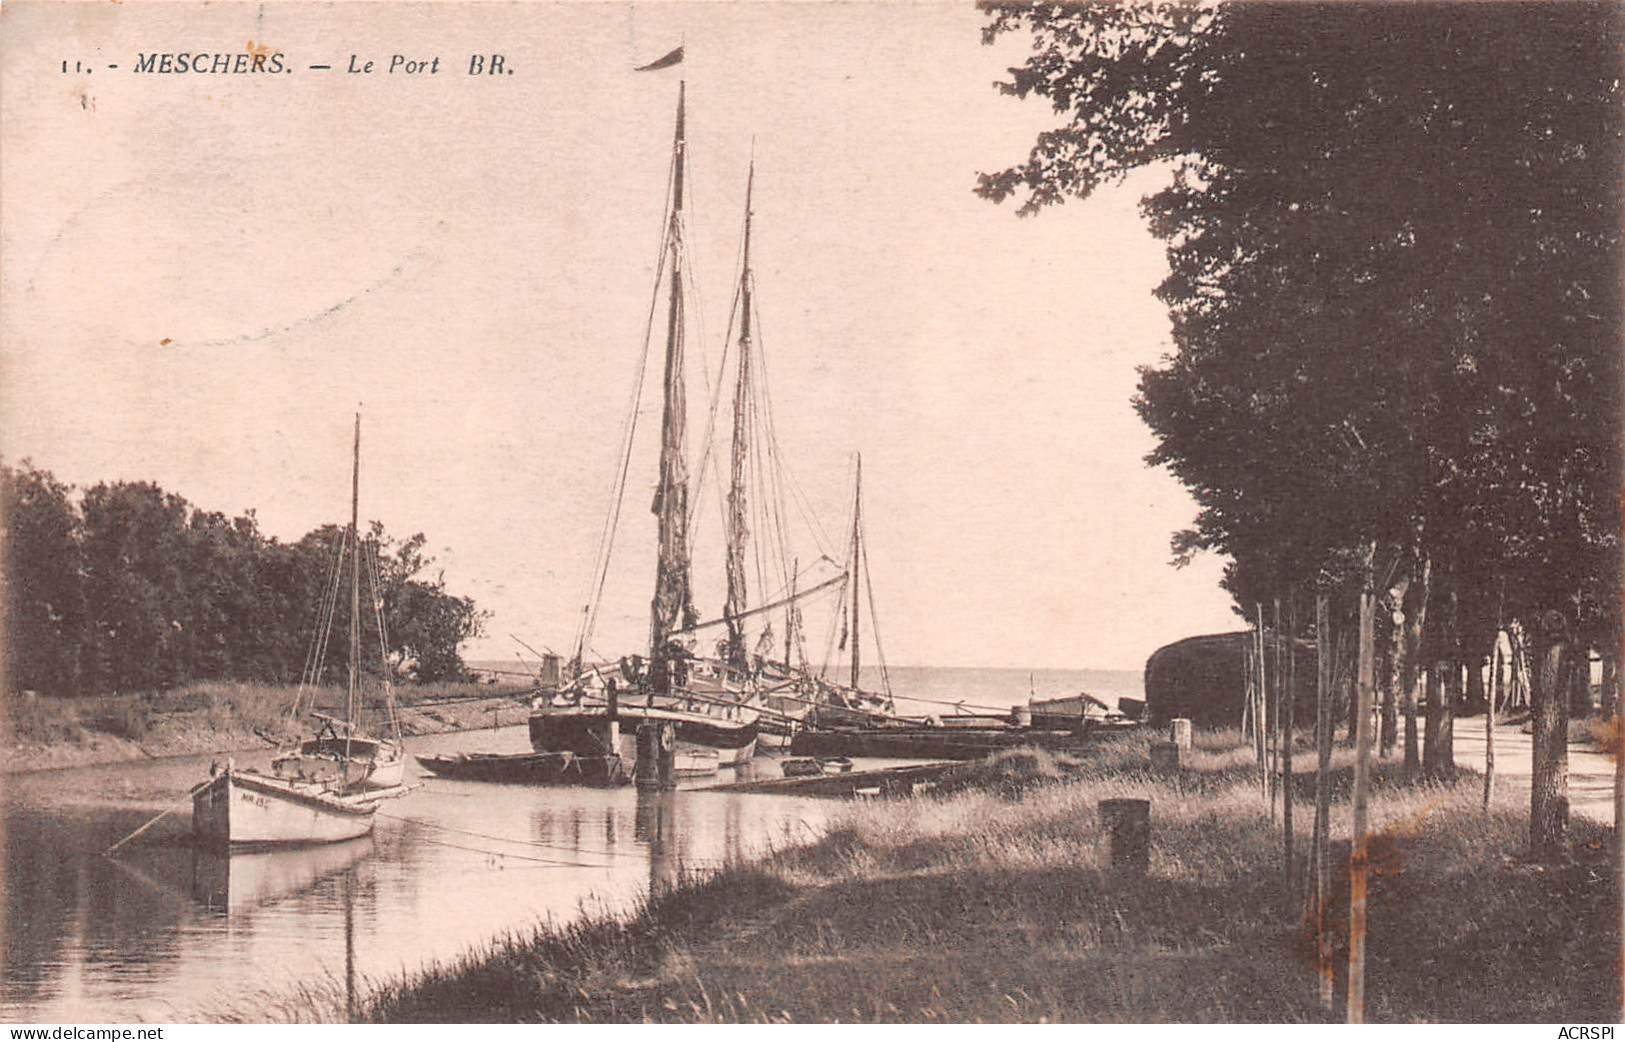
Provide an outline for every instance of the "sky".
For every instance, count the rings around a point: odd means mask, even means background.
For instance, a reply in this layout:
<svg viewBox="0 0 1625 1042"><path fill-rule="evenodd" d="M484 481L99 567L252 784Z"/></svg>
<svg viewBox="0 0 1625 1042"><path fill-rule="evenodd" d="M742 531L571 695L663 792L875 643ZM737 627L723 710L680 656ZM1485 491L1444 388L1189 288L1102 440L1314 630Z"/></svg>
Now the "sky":
<svg viewBox="0 0 1625 1042"><path fill-rule="evenodd" d="M885 657L894 664L1137 669L1161 643L1236 625L1214 556L1172 569L1169 534L1192 523L1196 505L1171 476L1142 462L1154 441L1131 407L1137 370L1170 352L1166 312L1151 294L1167 264L1135 208L1157 172L1025 220L972 194L976 174L1023 160L1035 133L1058 119L1043 103L1002 97L991 85L1023 57L1021 39L982 46L979 15L967 4L59 5L22 2L0 8L6 163L0 165L0 452L81 486L112 479L150 479L211 511L256 511L263 531L286 540L347 515L351 416L363 413L362 514L400 535L424 531L448 586L492 613L468 658L510 658L518 646L567 647L585 600L649 313L678 80L686 81L692 190L688 217L700 322L691 327L690 423L697 444L727 329L748 163L756 161L754 240L759 330L782 455L833 544L848 514L852 453L862 451L869 560ZM610 655L642 650L653 579L656 396L647 394L594 647ZM286 54L289 74L163 76L132 71L141 52L239 51L250 44ZM707 618L721 607L720 567L711 558L696 567L696 601ZM469 55L496 52L513 74L468 76ZM392 55L441 61L435 74L385 73ZM681 43L686 61L669 71L631 73Z"/></svg>

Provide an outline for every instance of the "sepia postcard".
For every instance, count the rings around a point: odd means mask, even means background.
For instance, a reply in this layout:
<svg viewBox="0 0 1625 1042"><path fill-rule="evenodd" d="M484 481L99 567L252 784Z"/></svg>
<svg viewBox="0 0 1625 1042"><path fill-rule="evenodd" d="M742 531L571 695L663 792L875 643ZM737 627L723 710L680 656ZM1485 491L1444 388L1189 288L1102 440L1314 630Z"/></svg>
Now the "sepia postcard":
<svg viewBox="0 0 1625 1042"><path fill-rule="evenodd" d="M14 1039L162 1039L197 1024L660 1023L1539 1024L1530 1038L1609 1040L1621 1018L1621 480L1625 5L1615 2L710 2L366 3L13 0L0 5L0 1008Z"/></svg>

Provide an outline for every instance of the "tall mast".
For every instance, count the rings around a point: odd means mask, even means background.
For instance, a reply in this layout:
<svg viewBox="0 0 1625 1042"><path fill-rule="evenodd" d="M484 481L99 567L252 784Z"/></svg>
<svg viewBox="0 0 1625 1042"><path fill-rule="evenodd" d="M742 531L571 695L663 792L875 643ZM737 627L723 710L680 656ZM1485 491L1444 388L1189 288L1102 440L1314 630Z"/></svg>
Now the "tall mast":
<svg viewBox="0 0 1625 1042"><path fill-rule="evenodd" d="M856 692L859 688L860 654L859 607L860 603L861 525L861 453L857 455L852 540L852 566L850 578L852 588L851 617L851 687Z"/></svg>
<svg viewBox="0 0 1625 1042"><path fill-rule="evenodd" d="M745 559L745 545L749 535L746 490L750 394L750 364L752 341L752 276L750 255L754 162L748 176L740 288L741 316L736 384L733 403L733 426L731 450L731 479L728 497L727 571L727 596L724 615L727 627L727 662L736 668L745 668L747 663L744 628L741 616L748 608Z"/></svg>
<svg viewBox="0 0 1625 1042"><path fill-rule="evenodd" d="M360 626L359 603L361 548L359 543L358 520L360 419L358 412L355 418L352 481L352 514L350 524L350 538L352 549L352 568L350 596L350 646L346 709L346 718L352 732L356 724Z"/></svg>
<svg viewBox="0 0 1625 1042"><path fill-rule="evenodd" d="M670 672L667 649L670 634L692 615L687 552L687 503L688 485L684 445L686 405L683 375L683 320L681 216L685 181L685 145L684 84L680 84L673 149L673 171L667 245L671 262L660 474L653 510L659 521L657 580L651 611L651 680L656 691L670 690Z"/></svg>
<svg viewBox="0 0 1625 1042"><path fill-rule="evenodd" d="M786 606L784 662L787 669L792 665L792 652L796 628L797 610L795 604L797 582L799 570L799 557L792 564L789 587L790 601Z"/></svg>

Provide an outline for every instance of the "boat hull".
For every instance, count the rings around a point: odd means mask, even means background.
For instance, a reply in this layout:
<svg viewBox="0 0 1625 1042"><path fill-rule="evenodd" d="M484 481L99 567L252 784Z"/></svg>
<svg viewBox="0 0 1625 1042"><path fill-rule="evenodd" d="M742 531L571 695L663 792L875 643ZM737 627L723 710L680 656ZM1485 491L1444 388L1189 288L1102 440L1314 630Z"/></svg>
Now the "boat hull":
<svg viewBox="0 0 1625 1042"><path fill-rule="evenodd" d="M604 787L627 784L630 778L620 758L615 756L581 756L568 752L542 752L527 754L468 754L457 756L416 756L419 764L438 777L457 780L510 784L541 785L584 785Z"/></svg>
<svg viewBox="0 0 1625 1042"><path fill-rule="evenodd" d="M378 804L375 799L336 795L315 786L226 769L193 794L193 832L196 839L210 846L287 845L338 842L371 833Z"/></svg>
<svg viewBox="0 0 1625 1042"><path fill-rule="evenodd" d="M914 728L806 730L798 733L792 741L791 754L798 757L873 757L942 760L975 760L1002 750L1027 745L1041 746L1053 749L1077 749L1087 740L1073 731L978 730L935 727Z"/></svg>
<svg viewBox="0 0 1625 1042"><path fill-rule="evenodd" d="M365 789L389 789L399 787L404 783L405 767L405 757L399 748L391 745L385 747L387 752L374 762L373 768L361 784Z"/></svg>
<svg viewBox="0 0 1625 1042"><path fill-rule="evenodd" d="M715 751L718 767L737 766L752 760L759 735L758 713L752 707L741 707L736 720L661 706L621 706L612 719L603 706L585 707L549 707L536 710L530 715L529 726L532 748L538 752L572 752L579 756L619 755L627 763L636 763L636 736L638 727L647 723L671 723L674 728L678 756Z"/></svg>

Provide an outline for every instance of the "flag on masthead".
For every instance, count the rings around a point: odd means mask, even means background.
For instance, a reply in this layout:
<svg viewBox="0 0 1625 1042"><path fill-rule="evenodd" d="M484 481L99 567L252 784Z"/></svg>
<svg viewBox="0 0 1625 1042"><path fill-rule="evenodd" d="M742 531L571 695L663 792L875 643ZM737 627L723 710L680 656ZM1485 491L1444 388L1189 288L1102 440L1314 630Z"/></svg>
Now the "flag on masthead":
<svg viewBox="0 0 1625 1042"><path fill-rule="evenodd" d="M652 71L667 68L682 62L684 55L684 47L680 46L662 57L644 66L637 67L632 71Z"/></svg>

